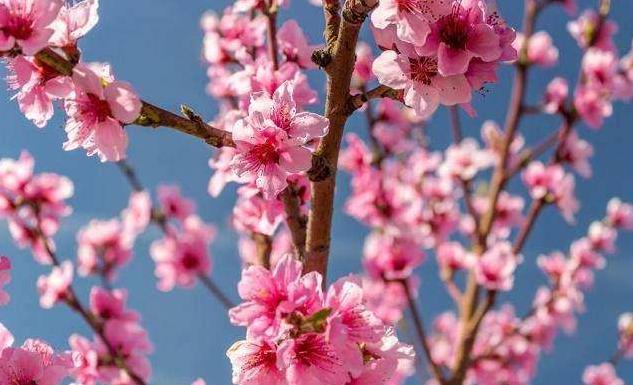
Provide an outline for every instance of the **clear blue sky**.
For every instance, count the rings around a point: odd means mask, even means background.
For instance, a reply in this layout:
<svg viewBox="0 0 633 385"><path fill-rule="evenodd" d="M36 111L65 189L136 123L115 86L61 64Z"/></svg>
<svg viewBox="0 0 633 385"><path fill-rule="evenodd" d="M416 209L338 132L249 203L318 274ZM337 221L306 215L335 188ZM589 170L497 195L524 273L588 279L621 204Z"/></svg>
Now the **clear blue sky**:
<svg viewBox="0 0 633 385"><path fill-rule="evenodd" d="M208 9L221 10L229 0L101 0L101 21L83 42L85 60L110 61L118 78L131 81L145 99L175 111L181 102L189 104L206 117L212 118L217 106L205 93L206 76L200 59L201 35L198 24L201 13ZM131 306L140 311L157 350L151 357L154 370L154 384L183 385L200 376L211 385L230 384L230 366L224 355L226 348L243 335L243 330L230 326L220 305L200 287L190 291L179 290L166 294L156 291L152 263L148 255L148 244L159 235L151 230L138 242L134 260L121 276L120 284L129 288ZM38 170L54 171L72 177L77 191L71 202L75 211L57 237L61 257L74 258L76 230L92 218L106 219L115 216L126 203L129 189L115 167L84 156L83 151L65 152L60 148L64 138L60 113L44 129L39 130L23 118L7 93L0 101L0 157L16 157L22 149L28 149L36 157ZM502 299L517 302L522 310L543 278L533 265L538 254L556 249L566 250L570 241L582 235L591 219L600 217L610 196L615 195L633 201L633 181L631 177L633 107L618 104L614 115L598 134L582 128L580 135L591 139L596 151L593 163L595 175L591 181L580 180L577 193L582 202L577 228L567 226L553 209L542 216L527 246L515 293ZM206 195L209 172L207 161L212 151L199 141L169 131L132 127L129 159L135 166L144 184L152 187L162 182L173 182L181 185L185 193L197 200L201 216L221 226L220 237L213 246L215 266L214 279L229 290L240 277L235 237L226 226L234 196L231 188L215 201ZM583 368L588 364L604 361L613 353L616 339L615 322L621 312L633 309L633 235L624 234L618 243L620 251L610 259L608 270L598 273L596 286L587 296L588 313L580 317L578 337L561 336L554 351L542 359L536 384L579 383ZM60 348L66 348L68 335L76 331L88 334L79 318L62 307L47 311L39 309L34 280L47 270L35 264L29 254L13 248L3 223L0 227L0 254L8 254L15 263L14 281L9 287L14 299L9 307L0 309L0 320L20 339L33 336L42 337ZM550 9L539 25L549 27L562 54L559 68L535 71L530 87L531 100L535 100L546 83L560 71L569 79L574 79L580 52L565 30L567 16L559 9ZM335 221L332 256L334 276L358 270L365 228L340 213ZM502 120L509 93L509 71L505 70L500 85L492 86L486 96L475 97L479 118L465 121L465 132L477 136L483 119ZM423 280L422 297L424 317L428 321L448 304L430 262L420 270ZM321 36L322 20L320 11L303 0L293 0L292 8L282 17L296 17L315 42ZM617 41L622 50L628 50L633 31L630 21L633 5L630 1L613 1L613 13L621 25ZM539 138L556 128L556 120L538 118L525 121L521 129L528 138ZM446 111L440 110L431 125L432 146L439 148L448 142ZM521 8L518 0L497 0L504 14L514 26L519 23ZM633 382L633 363L624 362L619 369L620 376ZM311 76L313 88L322 93L322 74ZM356 119L348 126L351 131L362 132L362 120ZM346 189L340 186L337 204L341 206ZM87 293L89 281L80 284L80 293ZM581 6L594 5L594 1L580 0Z"/></svg>

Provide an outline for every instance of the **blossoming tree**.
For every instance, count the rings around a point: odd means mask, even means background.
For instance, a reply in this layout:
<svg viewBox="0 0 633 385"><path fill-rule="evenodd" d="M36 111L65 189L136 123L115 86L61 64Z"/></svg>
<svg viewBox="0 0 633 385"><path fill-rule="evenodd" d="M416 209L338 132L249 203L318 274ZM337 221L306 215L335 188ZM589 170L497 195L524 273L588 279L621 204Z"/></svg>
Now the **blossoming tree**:
<svg viewBox="0 0 633 385"><path fill-rule="evenodd" d="M599 130L617 102L633 99L633 53L621 57L612 37L617 31L609 0L603 0L578 15L576 0L524 0L523 26L509 26L491 0L310 0L324 12L324 41L310 43L295 19L288 0L239 0L219 13L202 15L203 53L209 79L208 92L222 108L212 123L185 105L177 114L143 100L130 83L116 79L109 64L85 61L78 43L99 21L98 0L86 0L70 4L60 0L0 0L0 54L8 71L7 84L25 118L44 128L57 109L66 116L64 151L79 150L104 162L116 162L133 189L128 205L113 220L92 220L77 233L76 259L62 260L53 240L72 208L66 202L73 194L73 181L55 173L36 171L34 158L27 152L0 160L0 212L16 245L31 251L36 262L51 269L35 282L42 308L64 306L81 316L94 335L72 334L66 347L53 348L36 336L21 343L0 323L0 385L57 385L70 380L77 384L152 385L149 355L153 348L139 313L127 307L128 291L117 286L117 275L132 258L136 239L152 224L163 234L150 245L158 290L169 291L201 284L226 308L229 322L244 329L244 338L227 349L235 385L361 385L402 384L416 372L427 385L495 384L530 384L542 354L552 346L560 330L572 331L596 272L605 267L620 230L633 230L633 206L613 197L603 216L566 249L535 257L522 252L542 211L552 208L571 224L580 206L575 196L576 175L590 178L593 147L583 136L584 128ZM216 198L227 183L239 183L231 224L239 236L243 270L236 290L242 302L232 304L233 288L215 284L209 248L217 229L199 217L194 202L182 196L178 186L158 186L154 200L126 159L129 125L177 130L218 149L209 164L213 172L207 190ZM352 176L344 212L370 228L362 255L365 272L329 282L327 278L338 167ZM580 46L579 79L552 78L539 100L527 100L526 87L534 71L557 64L559 53L547 31L535 31L538 16L560 5L571 15L568 30ZM462 131L462 121L477 113L470 102L477 93L492 92L500 66L513 66L514 81L504 126L486 121L479 139ZM617 322L619 342L611 359L586 368L581 380L587 385L621 385L615 366L633 355L633 313L623 314ZM427 327L415 301L422 288L417 270L430 255L434 257L440 279L453 302ZM536 263L550 282L536 290L530 311L521 316L498 296L513 289L516 271L525 263ZM453 143L444 149L429 149L425 127L440 109L450 111ZM542 140L530 144L520 133L522 117L535 114L554 115L561 124ZM10 302L11 256L0 258L0 307ZM355 113L366 117L367 134L343 133L347 122ZM309 71L323 71L328 81L322 96L307 81ZM417 334L412 346L398 339L398 328L409 321ZM86 294L75 288L76 276L101 278ZM371 28L371 41L358 40L363 24ZM514 179L523 181L521 190L509 185Z"/></svg>

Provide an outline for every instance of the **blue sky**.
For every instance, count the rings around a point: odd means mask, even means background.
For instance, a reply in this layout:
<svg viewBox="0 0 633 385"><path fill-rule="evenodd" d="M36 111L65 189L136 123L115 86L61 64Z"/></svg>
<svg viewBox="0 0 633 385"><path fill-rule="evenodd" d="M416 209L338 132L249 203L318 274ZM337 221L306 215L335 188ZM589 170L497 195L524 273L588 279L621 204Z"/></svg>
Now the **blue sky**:
<svg viewBox="0 0 633 385"><path fill-rule="evenodd" d="M198 26L200 15L207 9L221 10L229 0L161 0L105 1L101 5L101 21L82 43L86 60L110 61L118 78L130 81L146 100L175 111L181 103L187 103L208 119L214 116L217 106L205 93L206 78L200 55L202 36ZM120 278L120 285L129 288L131 307L140 311L157 350L151 357L154 369L154 384L171 385L189 384L195 378L204 377L210 385L230 384L230 366L224 355L226 348L243 335L243 330L230 326L220 305L200 287L190 291L180 290L165 294L156 290L152 263L148 255L148 244L159 235L153 229L139 240L133 261ZM60 148L64 138L60 113L40 131L22 117L6 93L0 102L0 157L16 157L22 149L28 149L36 158L38 171L53 171L69 176L75 183L76 193L71 202L75 212L57 236L61 257L74 258L75 232L92 218L106 219L115 216L126 203L130 191L114 165L102 164L80 151L65 152ZM544 281L533 262L540 253L567 248L572 240L582 235L592 219L601 217L608 199L614 195L633 201L633 183L630 170L633 108L617 104L615 114L599 133L580 128L581 136L590 139L595 148L593 180L578 180L577 194L583 203L576 227L569 227L552 209L543 215L525 250L525 260L517 279L517 291L501 299L517 303L520 309L526 308L535 288ZM144 184L152 187L162 182L176 183L198 203L200 216L220 226L220 235L212 248L215 266L213 278L229 291L240 276L234 235L226 226L234 195L231 187L218 199L210 199L206 193L209 171L207 161L212 151L201 142L167 130L131 127L129 159L135 166ZM584 366L607 360L615 348L617 316L624 311L633 310L633 234L623 234L618 243L620 252L610 258L607 270L598 273L596 287L586 296L588 312L580 317L577 336L560 336L555 350L542 359L535 385L557 382L578 383ZM0 227L0 254L9 255L15 263L14 281L9 287L13 297L12 305L0 310L0 320L21 339L33 336L42 337L61 349L67 347L67 337L74 332L89 333L78 317L62 307L47 311L39 309L34 280L47 270L35 264L29 254L13 248L3 223ZM550 79L561 73L569 79L575 79L580 52L565 30L567 15L557 8L548 10L538 25L549 29L562 53L559 68L534 71L528 94L533 102ZM359 270L361 249L366 229L339 212L335 220L332 260L333 277ZM509 93L509 71L505 69L499 85L491 86L487 95L475 97L479 118L464 120L465 133L477 136L483 119L502 120ZM446 309L448 303L436 278L433 263L429 262L419 270L424 282L421 291L422 309L427 322L437 313ZM320 11L303 0L293 0L292 8L281 16L297 18L314 42L320 40L322 24ZM633 28L627 17L633 12L632 2L620 1L613 4L613 13L620 26L617 42L622 51L628 50ZM520 131L534 141L557 128L556 119L531 118L524 121ZM440 110L429 128L433 147L440 148L449 141L446 111ZM501 10L513 26L519 24L521 9L517 0L498 0ZM620 376L633 381L633 364L624 362L619 368ZM322 75L316 73L309 78L314 88L323 94ZM348 126L349 131L363 132L362 120L355 117ZM341 207L346 191L344 175L338 193L337 206ZM79 293L86 293L91 282L79 280ZM594 1L579 0L582 7L594 5ZM237 299L233 289L230 297Z"/></svg>

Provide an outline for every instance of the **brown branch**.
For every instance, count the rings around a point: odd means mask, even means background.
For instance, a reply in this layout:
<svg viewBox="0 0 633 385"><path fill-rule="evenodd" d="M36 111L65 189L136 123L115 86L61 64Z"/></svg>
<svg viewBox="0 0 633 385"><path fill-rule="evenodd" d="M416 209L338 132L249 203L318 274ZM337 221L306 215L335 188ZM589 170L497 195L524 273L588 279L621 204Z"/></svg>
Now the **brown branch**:
<svg viewBox="0 0 633 385"><path fill-rule="evenodd" d="M485 252L488 236L492 228L496 213L496 208L499 196L507 181L506 170L510 155L510 149L519 125L523 112L522 108L526 92L526 85L529 66L527 58L527 42L533 33L537 16L541 8L535 0L525 0L523 23L523 32L526 43L521 47L505 126L505 134L500 154L500 158L491 178L488 209L481 218L477 231L477 240L473 250L480 255ZM478 304L481 289L477 282L473 270L468 277L467 287L460 308L460 334L456 351L452 378L447 382L451 385L459 385L463 384L471 360L470 356L476 339L481 321L488 310L494 306L496 294L489 292L483 305Z"/></svg>
<svg viewBox="0 0 633 385"><path fill-rule="evenodd" d="M380 85L372 89L349 97L346 103L347 103L348 114L351 114L355 111L363 106L367 102L374 99L389 98L397 101L402 102L403 99L402 92L389 87L384 85Z"/></svg>
<svg viewBox="0 0 633 385"><path fill-rule="evenodd" d="M327 94L325 110L325 115L330 121L329 133L322 140L317 150L318 154L323 155L328 162L332 171L330 176L324 180L312 183L312 205L308 223L308 230L306 246L306 272L317 271L323 275L325 285L330 244L336 174L340 147L344 128L349 116L346 106L350 91L350 86L355 60L355 50L361 25L368 14L377 4L379 0L346 0L336 42L331 49L331 61L325 68L327 76ZM328 0L326 5L332 1Z"/></svg>
<svg viewBox="0 0 633 385"><path fill-rule="evenodd" d="M141 113L134 123L135 125L150 127L168 127L203 140L207 143L215 147L234 147L235 145L231 137L231 133L212 126L205 123L200 119L194 120L183 117L170 112L143 100ZM36 59L48 67L65 76L71 76L73 72L74 64L50 48L46 48L35 55Z"/></svg>
<svg viewBox="0 0 633 385"><path fill-rule="evenodd" d="M288 187L282 192L281 196L285 209L287 225L290 231L295 251L299 260L304 261L305 251L307 223L307 218L301 212L299 193L291 182Z"/></svg>
<svg viewBox="0 0 633 385"><path fill-rule="evenodd" d="M536 159L542 155L551 147L556 144L560 135L558 130L547 137L538 144L532 148L523 151L519 156L520 159L516 163L507 173L507 180L513 177L532 161Z"/></svg>
<svg viewBox="0 0 633 385"><path fill-rule="evenodd" d="M259 233L253 233L250 238L255 242L256 250L256 264L264 267L269 270L271 266L270 260L272 249L272 237L265 234Z"/></svg>
<svg viewBox="0 0 633 385"><path fill-rule="evenodd" d="M277 12L278 12L276 0L270 0L269 2L270 4L265 7L264 14L267 20L267 38L268 42L267 46L269 59L271 60L274 69L277 70L279 67L278 53L277 40Z"/></svg>

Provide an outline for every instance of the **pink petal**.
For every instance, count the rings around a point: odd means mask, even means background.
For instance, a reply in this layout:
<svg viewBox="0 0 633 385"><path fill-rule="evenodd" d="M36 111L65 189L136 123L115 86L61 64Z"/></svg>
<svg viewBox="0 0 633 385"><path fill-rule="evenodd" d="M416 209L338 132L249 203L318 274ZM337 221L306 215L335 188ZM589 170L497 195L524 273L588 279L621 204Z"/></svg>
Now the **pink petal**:
<svg viewBox="0 0 633 385"><path fill-rule="evenodd" d="M423 118L426 118L432 115L439 106L439 92L434 88L421 84L416 83L413 87L408 88L405 92L404 100L406 105L414 109L418 115Z"/></svg>
<svg viewBox="0 0 633 385"><path fill-rule="evenodd" d="M329 120L320 115L309 112L303 112L296 114L292 120L288 134L291 137L303 138L306 140L323 137L328 133Z"/></svg>
<svg viewBox="0 0 633 385"><path fill-rule="evenodd" d="M491 27L485 24L478 24L472 28L468 38L466 48L480 58L487 62L499 59L502 52L498 35L494 31Z"/></svg>
<svg viewBox="0 0 633 385"><path fill-rule="evenodd" d="M454 49L443 43L439 44L438 57L438 69L441 75L447 76L461 74L465 73L468 69L468 65L472 56L471 54L464 50L460 50Z"/></svg>
<svg viewBox="0 0 633 385"><path fill-rule="evenodd" d="M469 83L464 75L457 75L453 76L447 77L438 76L433 79L433 86L436 87L439 93L440 103L446 105L452 105L470 102L472 95L472 91Z"/></svg>
<svg viewBox="0 0 633 385"><path fill-rule="evenodd" d="M298 173L306 171L310 169L311 165L311 158L312 154L309 150L304 147L297 146L299 147L290 147L280 154L280 158L279 163L280 167L290 173Z"/></svg>
<svg viewBox="0 0 633 385"><path fill-rule="evenodd" d="M109 161L118 161L124 158L128 142L127 136L120 123L113 119L107 119L103 122L98 124L98 125L95 129L95 144L99 152L99 156L102 162Z"/></svg>
<svg viewBox="0 0 633 385"><path fill-rule="evenodd" d="M138 118L142 108L142 104L138 96L132 88L131 85L125 82L115 81L107 86L105 90L105 98L108 102L114 117L121 122L126 124L131 123Z"/></svg>
<svg viewBox="0 0 633 385"><path fill-rule="evenodd" d="M75 67L72 78L77 88L84 92L92 94L99 97L99 98L103 99L104 95L103 87L99 78L92 70L85 65L80 64Z"/></svg>
<svg viewBox="0 0 633 385"><path fill-rule="evenodd" d="M397 89L403 89L407 84L407 78L399 61L398 54L394 51L385 51L377 58L376 58L372 66L372 69L378 80L382 84Z"/></svg>

